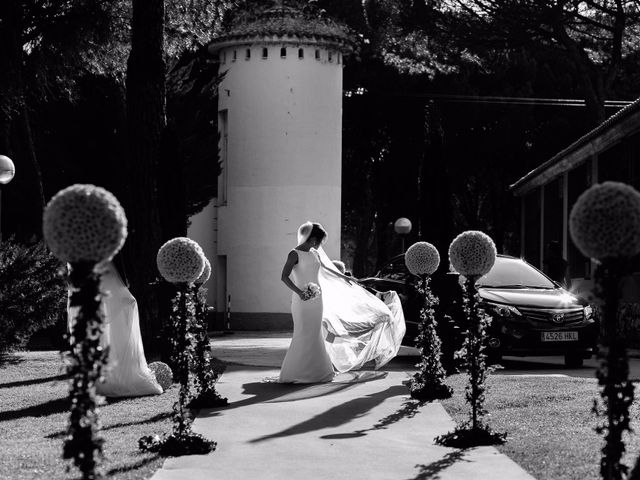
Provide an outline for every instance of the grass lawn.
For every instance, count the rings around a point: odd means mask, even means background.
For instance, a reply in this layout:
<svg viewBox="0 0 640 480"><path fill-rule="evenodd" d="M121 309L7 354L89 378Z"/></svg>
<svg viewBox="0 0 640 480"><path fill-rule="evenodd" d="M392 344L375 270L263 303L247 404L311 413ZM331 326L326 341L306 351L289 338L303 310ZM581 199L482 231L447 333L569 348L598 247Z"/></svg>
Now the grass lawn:
<svg viewBox="0 0 640 480"><path fill-rule="evenodd" d="M61 459L62 446L68 418L68 383L65 379L61 358L57 352L26 352L7 357L0 366L0 478L14 480L49 479L74 479L79 477L76 467L66 473L66 466L72 464ZM170 432L172 407L177 398L178 389L175 385L162 395L110 401L100 408L100 416L103 427L103 435L106 441L103 469L112 479L146 479L161 466L163 459L153 454L139 452L137 445L138 437L149 434Z"/></svg>
<svg viewBox="0 0 640 480"><path fill-rule="evenodd" d="M591 410L594 398L598 395L596 379L553 377L534 377L490 375L487 384L486 407L490 414L487 421L495 430L508 433L507 443L497 448L519 464L538 480L599 479L599 455L604 440L592 430L597 420ZM456 375L449 378L448 382L455 390L453 398L441 402L449 414L458 422L465 421L468 417L469 408L464 401L464 390L467 380L467 375ZM632 468L640 449L640 438L636 433L627 437L627 454L623 461ZM640 408L637 401L632 407L631 415L633 428L640 432ZM636 384L636 396L640 395Z"/></svg>

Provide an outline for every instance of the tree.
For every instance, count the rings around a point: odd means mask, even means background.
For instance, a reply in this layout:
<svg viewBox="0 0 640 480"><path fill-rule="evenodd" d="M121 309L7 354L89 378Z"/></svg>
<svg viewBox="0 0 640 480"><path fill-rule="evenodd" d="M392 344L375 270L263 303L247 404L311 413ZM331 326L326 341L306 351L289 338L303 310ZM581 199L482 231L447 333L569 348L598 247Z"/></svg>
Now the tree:
<svg viewBox="0 0 640 480"><path fill-rule="evenodd" d="M525 48L529 50L551 49L560 50L571 64L571 73L578 81L592 124L600 123L606 118L604 103L613 93L626 57L638 51L640 26L640 1L605 0L580 1L576 0L554 0L515 2L507 0L456 0L454 9L441 15L441 27L446 29L468 48L516 49Z"/></svg>
<svg viewBox="0 0 640 480"><path fill-rule="evenodd" d="M127 181L131 187L126 209L129 222L129 237L126 245L125 254L131 267L128 271L134 296L138 299L141 306L140 311L141 328L148 342L151 331L158 334L159 308L158 293L152 285L156 279L155 257L163 239L160 221L158 186L158 174L164 131L166 124L165 100L164 19L164 0L132 0L131 35L131 46L127 67L126 87L128 164Z"/></svg>

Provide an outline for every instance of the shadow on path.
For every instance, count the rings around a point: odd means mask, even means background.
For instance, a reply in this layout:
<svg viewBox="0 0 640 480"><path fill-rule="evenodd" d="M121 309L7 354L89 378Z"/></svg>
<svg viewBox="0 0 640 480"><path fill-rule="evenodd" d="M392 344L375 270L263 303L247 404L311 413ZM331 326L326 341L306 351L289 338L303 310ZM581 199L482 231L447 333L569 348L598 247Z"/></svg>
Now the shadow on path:
<svg viewBox="0 0 640 480"><path fill-rule="evenodd" d="M68 412L70 405L69 397L55 399L41 404L31 406L16 410L4 411L0 411L0 422L14 420L26 417L41 417L59 413Z"/></svg>
<svg viewBox="0 0 640 480"><path fill-rule="evenodd" d="M142 459L132 463L117 467L112 468L107 471L107 476L115 475L115 474L128 472L136 470L152 462L158 458L158 454L150 457Z"/></svg>
<svg viewBox="0 0 640 480"><path fill-rule="evenodd" d="M370 431L380 430L385 429L391 425L405 418L413 418L418 412L420 407L427 403L410 399L403 403L402 407L395 412L380 420L370 428L358 430L348 433L336 434L332 434L321 436L322 439L346 439L364 436Z"/></svg>
<svg viewBox="0 0 640 480"><path fill-rule="evenodd" d="M464 461L468 462L470 461L463 458L465 454L465 450L458 450L448 453L441 459L426 465L415 465L419 470L416 476L410 480L437 480L441 478L439 474L459 461Z"/></svg>
<svg viewBox="0 0 640 480"><path fill-rule="evenodd" d="M0 389L7 388L27 386L45 383L57 381L68 380L69 376L65 374L60 374L60 375L48 377L38 378L26 380L4 383L0 384Z"/></svg>
<svg viewBox="0 0 640 480"><path fill-rule="evenodd" d="M349 401L331 408L320 414L308 420L276 433L264 436L251 440L250 443L255 443L265 441L271 439L297 435L317 430L340 426L364 415L386 399L394 396L406 394L406 388L401 385L396 385L390 387L385 390L364 396L355 398Z"/></svg>
<svg viewBox="0 0 640 480"><path fill-rule="evenodd" d="M258 403L272 403L296 401L328 395L351 388L358 384L381 379L387 377L387 372L368 372L350 372L338 375L332 382L309 384L290 384L278 383L273 379L269 379L259 382L252 382L243 384L243 394L253 396L244 400L233 402L228 406L214 409L204 409L200 411L199 417L205 418L219 415L222 410L228 410L245 407Z"/></svg>

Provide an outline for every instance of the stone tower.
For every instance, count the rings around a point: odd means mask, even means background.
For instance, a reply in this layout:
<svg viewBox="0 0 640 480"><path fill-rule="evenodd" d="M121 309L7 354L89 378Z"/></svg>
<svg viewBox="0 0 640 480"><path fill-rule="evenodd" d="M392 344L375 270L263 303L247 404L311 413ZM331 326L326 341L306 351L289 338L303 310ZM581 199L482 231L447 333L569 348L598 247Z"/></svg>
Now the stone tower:
<svg viewBox="0 0 640 480"><path fill-rule="evenodd" d="M208 46L209 52L217 58L224 78L219 88L218 118L222 172L219 177L218 196L204 211L193 218L189 234L202 245L214 268L214 277L210 284L210 302L215 302L217 312L224 311L230 295L233 315L232 327L240 329L278 329L291 327L290 312L291 293L280 281L281 270L289 250L296 246L296 232L299 225L307 220L319 221L330 233L325 249L330 257L339 259L341 223L341 155L343 54L350 52L350 40L345 29L329 19L276 2L275 6L264 10L239 14Z"/></svg>

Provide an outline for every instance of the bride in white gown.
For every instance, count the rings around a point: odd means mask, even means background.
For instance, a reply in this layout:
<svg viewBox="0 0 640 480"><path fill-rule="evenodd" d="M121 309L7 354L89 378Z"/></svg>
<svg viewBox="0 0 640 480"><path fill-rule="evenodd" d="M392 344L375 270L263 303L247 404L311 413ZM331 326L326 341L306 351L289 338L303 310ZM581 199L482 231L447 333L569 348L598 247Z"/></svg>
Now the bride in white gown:
<svg viewBox="0 0 640 480"><path fill-rule="evenodd" d="M293 291L292 310L294 329L292 341L282 365L279 381L283 383L310 383L331 381L336 371L340 373L359 368L371 360L379 369L397 354L406 329L404 318L399 298L395 292L386 292L384 302L357 284L349 277L338 271L321 246L328 235L319 223L306 222L298 229L298 246L290 252L282 272L282 281ZM305 287L311 283L320 286L321 295L306 300Z"/></svg>
<svg viewBox="0 0 640 480"><path fill-rule="evenodd" d="M127 288L113 263L109 261L101 278L101 291L105 293L102 304L105 321L101 343L104 347L109 346L108 362L104 375L105 381L98 383L96 387L99 394L109 397L128 397L160 394L164 391L157 381L154 374L148 367L144 353L139 323L138 306L136 300ZM69 308L68 322L70 332L75 316L75 308Z"/></svg>

